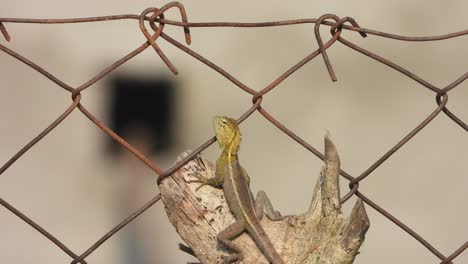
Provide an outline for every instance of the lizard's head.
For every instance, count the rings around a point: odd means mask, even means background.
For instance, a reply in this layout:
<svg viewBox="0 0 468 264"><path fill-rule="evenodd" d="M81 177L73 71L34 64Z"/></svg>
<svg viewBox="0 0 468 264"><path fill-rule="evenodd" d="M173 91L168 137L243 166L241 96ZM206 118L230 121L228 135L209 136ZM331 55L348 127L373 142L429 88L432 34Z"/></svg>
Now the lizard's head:
<svg viewBox="0 0 468 264"><path fill-rule="evenodd" d="M228 146L232 148L232 151L237 152L238 148L239 148L241 136L239 128L237 124L236 120L228 117L217 116L214 120L214 124L216 136L218 142L221 149L225 149Z"/></svg>

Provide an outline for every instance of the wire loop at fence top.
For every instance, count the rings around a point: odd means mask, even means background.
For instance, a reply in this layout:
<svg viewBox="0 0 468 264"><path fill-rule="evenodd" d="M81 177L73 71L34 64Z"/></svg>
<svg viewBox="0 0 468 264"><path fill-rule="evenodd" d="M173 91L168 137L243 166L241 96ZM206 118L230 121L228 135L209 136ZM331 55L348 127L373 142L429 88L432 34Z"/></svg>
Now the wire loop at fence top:
<svg viewBox="0 0 468 264"><path fill-rule="evenodd" d="M319 158L323 160L324 155L273 117L262 105L263 97L304 65L321 54L328 73L333 81L338 80L326 50L338 41L344 45L399 72L435 93L436 104L434 110L410 132L360 175L355 177L343 170L339 171L349 182L350 191L341 198L343 203L353 196L361 198L364 202L405 231L423 245L443 263L450 263L468 247L467 241L447 257L441 253L432 245L413 230L359 191L359 182L367 178L377 168L409 141L442 112L468 133L468 125L447 107L449 97L448 93L468 78L468 72L444 87L438 87L430 83L403 67L357 45L341 36L343 30L358 32L363 37L371 35L402 41L438 41L468 35L468 30L435 36L415 37L397 35L360 27L358 23L350 17L341 18L332 14L326 14L317 19L312 18L269 22L249 23L227 22L189 22L184 6L178 2L171 2L159 8L154 7L146 9L139 15L130 14L82 18L58 19L0 18L0 31L6 41L11 41L12 37L7 30L7 23L24 23L57 24L93 22L127 19L138 20L140 29L146 40L137 48L103 70L80 86L72 87L38 65L0 43L0 50L32 68L65 90L71 93L72 101L71 105L43 131L23 147L0 168L0 174L4 173L18 159L77 109L98 127L132 153L158 175L158 184L184 165L202 151L215 142L215 137L211 137L183 160L167 170L163 170L94 116L81 102L82 92L150 46L174 74L178 73L177 69L156 42L164 40L216 71L245 92L252 95L252 105L237 121L241 123L256 111L285 134ZM216 64L164 33L164 27L168 25L183 28L185 41L189 45L192 39L189 27L244 27L253 28L297 25L298 24L314 24L314 32L319 48L292 66L276 79L260 90L256 90L246 85ZM160 194L157 195L103 236L80 255L76 254L55 237L8 202L0 198L0 204L38 231L72 258L72 263L87 263L85 258L116 233L160 200ZM164 12L172 8L178 8L182 21L165 19ZM320 26L330 26L331 38L324 43L320 34ZM152 33L146 28L149 23Z"/></svg>

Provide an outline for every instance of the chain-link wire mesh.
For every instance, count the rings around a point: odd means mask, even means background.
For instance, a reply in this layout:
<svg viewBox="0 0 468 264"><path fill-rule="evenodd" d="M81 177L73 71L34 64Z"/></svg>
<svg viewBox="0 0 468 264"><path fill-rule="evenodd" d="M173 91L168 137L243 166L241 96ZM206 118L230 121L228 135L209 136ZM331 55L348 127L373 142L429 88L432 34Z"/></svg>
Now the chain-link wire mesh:
<svg viewBox="0 0 468 264"><path fill-rule="evenodd" d="M436 41L468 35L468 30L438 36L416 37L403 36L362 28L350 17L341 18L335 15L327 14L317 19L302 19L270 22L254 23L219 22L189 23L183 5L177 2L172 2L160 8L148 8L139 15L121 15L66 19L34 19L0 18L0 29L5 39L10 40L5 24L10 23L35 23L46 24L91 22L129 19L138 20L142 32L147 40L134 50L106 68L85 83L77 87L72 87L30 60L1 44L1 50L37 71L56 84L71 93L72 103L55 121L22 148L0 168L1 175L25 153L65 120L71 113L77 109L98 127L132 153L159 176L158 183L175 172L202 151L215 142L214 137L199 147L179 163L164 171L94 116L81 102L81 94L87 89L120 66L151 46L174 74L177 74L177 69L155 41L164 40L211 68L226 78L246 93L252 95L252 106L237 121L242 122L256 111L280 130L323 161L323 154L298 136L271 115L262 104L264 95L271 91L300 68L321 54L332 81L338 80L326 52L328 48L338 42L397 71L415 81L435 94L436 106L432 113L367 169L359 175L353 176L341 169L341 175L349 181L350 191L341 198L343 203L353 196L359 197L368 205L391 221L418 241L443 263L450 263L468 247L467 241L447 257L443 254L420 235L363 194L359 189L359 183L371 175L373 171L381 165L442 112L468 133L468 125L447 108L448 93L468 78L468 72L444 87L438 87L428 82L406 69L345 39L341 34L343 30L355 31L365 38L367 34L402 41ZM300 61L260 91L254 90L214 63L164 33L164 27L168 25L182 27L187 45L191 43L190 27L267 27L286 26L306 23L315 24L314 31L319 48ZM81 254L75 253L57 238L9 203L0 197L0 204L39 232L72 258L72 263L87 263L85 259L116 233L160 200L160 194L158 194L102 237ZM165 19L164 12L174 7L179 10L182 22ZM324 43L320 34L320 26L330 26L331 39ZM152 33L148 30L147 25L151 27Z"/></svg>

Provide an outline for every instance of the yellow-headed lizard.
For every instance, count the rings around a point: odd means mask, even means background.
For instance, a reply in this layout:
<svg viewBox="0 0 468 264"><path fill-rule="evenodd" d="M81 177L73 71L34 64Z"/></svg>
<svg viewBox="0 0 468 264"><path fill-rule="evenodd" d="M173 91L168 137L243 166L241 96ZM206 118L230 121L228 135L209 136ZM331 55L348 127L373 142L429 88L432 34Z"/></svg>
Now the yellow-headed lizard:
<svg viewBox="0 0 468 264"><path fill-rule="evenodd" d="M241 138L241 134L237 123L234 119L226 117L215 117L214 124L217 140L221 149L221 153L216 163L215 178L200 178L194 181L203 183L197 189L204 185L209 185L223 189L226 200L230 209L236 220L237 221L218 234L217 239L224 245L236 253L226 258L226 263L230 263L242 260L243 254L238 246L231 241L241 234L245 231L248 233L262 253L272 264L285 264L274 247L259 221L263 215L263 210L265 205L269 218L276 220L281 218L280 214L272 209L271 204L263 191L259 193L255 202L249 186L250 180L246 172L241 166L238 159L238 154Z"/></svg>

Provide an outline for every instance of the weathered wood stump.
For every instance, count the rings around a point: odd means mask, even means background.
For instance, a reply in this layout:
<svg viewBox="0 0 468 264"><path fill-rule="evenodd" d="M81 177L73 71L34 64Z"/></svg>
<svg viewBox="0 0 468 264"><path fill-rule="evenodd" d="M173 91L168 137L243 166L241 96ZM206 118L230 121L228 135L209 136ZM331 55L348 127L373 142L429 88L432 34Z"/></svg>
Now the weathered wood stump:
<svg viewBox="0 0 468 264"><path fill-rule="evenodd" d="M362 200L357 201L348 219L345 219L341 211L339 184L339 173L340 161L336 148L329 138L325 136L325 164L314 190L311 204L309 210L305 214L285 216L282 220L272 221L264 216L261 223L269 236L275 247L286 263L343 264L349 264L353 262L364 239L365 234L369 227L369 222ZM223 191L207 185L196 191L197 183L187 183L195 178L194 173L208 178L214 176L213 164L199 156L197 159L191 161L171 176L162 181L160 188L165 209L170 221L182 238L192 249L197 258L203 263L222 263L223 256L230 253L220 246L216 238L217 234L235 221L224 198ZM243 250L245 257L241 263L268 263L249 236L245 233L234 240ZM187 156L189 152L184 152L178 161Z"/></svg>

